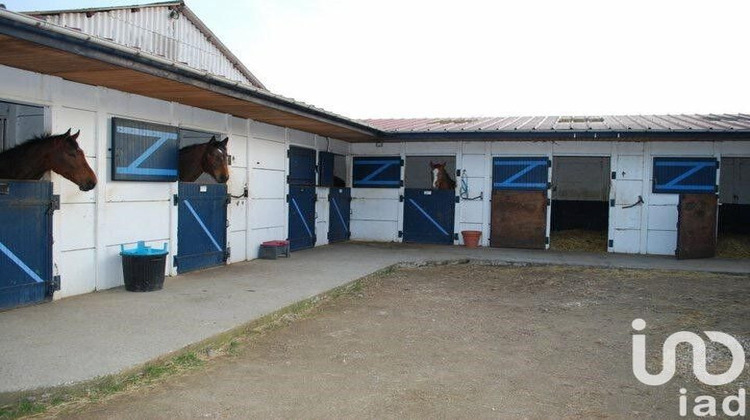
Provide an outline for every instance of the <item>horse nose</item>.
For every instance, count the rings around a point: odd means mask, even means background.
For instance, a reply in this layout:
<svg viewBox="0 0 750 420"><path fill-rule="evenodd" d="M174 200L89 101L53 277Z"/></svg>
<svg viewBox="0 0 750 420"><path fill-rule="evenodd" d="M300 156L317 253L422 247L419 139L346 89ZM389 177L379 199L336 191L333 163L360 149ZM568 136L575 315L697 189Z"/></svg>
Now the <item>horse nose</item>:
<svg viewBox="0 0 750 420"><path fill-rule="evenodd" d="M219 180L220 183L224 183L228 181L229 177L228 175L220 175Z"/></svg>
<svg viewBox="0 0 750 420"><path fill-rule="evenodd" d="M80 186L79 187L81 191L89 191L96 187L96 181L90 181Z"/></svg>

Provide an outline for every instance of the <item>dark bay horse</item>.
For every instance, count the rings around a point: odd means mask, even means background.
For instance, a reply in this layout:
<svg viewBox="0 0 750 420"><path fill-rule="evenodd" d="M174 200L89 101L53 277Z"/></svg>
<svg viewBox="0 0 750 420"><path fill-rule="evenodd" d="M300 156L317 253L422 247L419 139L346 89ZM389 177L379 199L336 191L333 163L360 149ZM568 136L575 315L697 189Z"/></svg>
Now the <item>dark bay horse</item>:
<svg viewBox="0 0 750 420"><path fill-rule="evenodd" d="M450 176L445 169L447 162L439 163L434 163L430 160L430 164L432 175L432 188L442 190L453 190L456 186L456 182Z"/></svg>
<svg viewBox="0 0 750 420"><path fill-rule="evenodd" d="M96 175L87 162L84 154L77 142L80 131L71 135L70 128L66 133L58 135L45 135L34 138L0 154L0 179L25 180L39 180L46 172L51 170L78 185L81 191L88 191L94 188L97 183Z"/></svg>
<svg viewBox="0 0 750 420"><path fill-rule="evenodd" d="M207 173L220 183L226 183L229 178L228 157L227 149L228 137L221 141L217 141L214 135L209 142L205 143L188 146L180 149L179 154L179 180L185 182L193 182L200 177L203 172Z"/></svg>

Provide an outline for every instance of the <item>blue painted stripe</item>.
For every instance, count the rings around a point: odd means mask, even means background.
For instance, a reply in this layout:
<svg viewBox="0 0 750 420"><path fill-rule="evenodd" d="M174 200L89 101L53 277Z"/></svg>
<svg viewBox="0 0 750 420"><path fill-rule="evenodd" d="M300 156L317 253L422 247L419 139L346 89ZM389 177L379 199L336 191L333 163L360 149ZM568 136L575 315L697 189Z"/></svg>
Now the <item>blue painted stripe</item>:
<svg viewBox="0 0 750 420"><path fill-rule="evenodd" d="M314 237L313 236L312 232L307 223L302 212L301 211L296 201L296 199L292 198L291 200L307 232L310 237Z"/></svg>
<svg viewBox="0 0 750 420"><path fill-rule="evenodd" d="M400 180L368 180L366 181L354 181L355 185L400 185Z"/></svg>
<svg viewBox="0 0 750 420"><path fill-rule="evenodd" d="M494 188L516 188L520 189L525 188L544 189L548 188L546 183L504 183L506 182L499 183L497 182L492 184Z"/></svg>
<svg viewBox="0 0 750 420"><path fill-rule="evenodd" d="M356 160L354 161L354 165L387 165L400 164L400 159L396 159L398 160Z"/></svg>
<svg viewBox="0 0 750 420"><path fill-rule="evenodd" d="M4 254L36 282L38 283L42 283L45 281L39 277L39 276L8 248L4 244L0 242L0 251Z"/></svg>
<svg viewBox="0 0 750 420"><path fill-rule="evenodd" d="M391 166L395 164L397 162L386 162L379 168L371 173L367 176L358 181L360 183L367 182L371 180L378 175L383 172Z"/></svg>
<svg viewBox="0 0 750 420"><path fill-rule="evenodd" d="M681 181L685 179L694 174L700 170L706 167L706 165L696 165L696 166L676 177L667 183L666 186L673 186L677 184Z"/></svg>
<svg viewBox="0 0 750 420"><path fill-rule="evenodd" d="M445 235L450 236L450 234L436 221L421 207L412 199L407 200L418 210L422 213L422 215L426 218Z"/></svg>
<svg viewBox="0 0 750 420"><path fill-rule="evenodd" d="M348 233L348 228L346 223L337 203L335 198L331 200L331 201L342 225L344 227L345 233Z"/></svg>
<svg viewBox="0 0 750 420"><path fill-rule="evenodd" d="M511 166L532 165L536 165L547 164L547 158L537 160L514 160L516 161L508 160L494 160L494 166Z"/></svg>
<svg viewBox="0 0 750 420"><path fill-rule="evenodd" d="M222 247L218 243L214 237L204 223L195 210L188 200L183 200L186 206L200 226L204 232L206 234L218 251L223 251Z"/></svg>
<svg viewBox="0 0 750 420"><path fill-rule="evenodd" d="M140 168L141 164L160 148L163 144L169 140L177 140L177 134L172 132L166 132L129 127L117 126L117 133L157 138L158 140L147 149L127 167L116 167L116 173L136 175L177 175L177 169L150 169Z"/></svg>
<svg viewBox="0 0 750 420"><path fill-rule="evenodd" d="M535 163L530 163L523 169L501 182L501 184L510 184L517 179L521 177L544 163L546 166L546 162L533 162Z"/></svg>
<svg viewBox="0 0 750 420"><path fill-rule="evenodd" d="M673 167L696 166L707 167L711 167L716 165L715 161L708 162L706 161L656 161L655 164L657 166Z"/></svg>
<svg viewBox="0 0 750 420"><path fill-rule="evenodd" d="M659 189L666 190L692 190L711 191L715 191L715 186L711 185L673 185L664 184L660 185L656 185L655 187L658 191Z"/></svg>

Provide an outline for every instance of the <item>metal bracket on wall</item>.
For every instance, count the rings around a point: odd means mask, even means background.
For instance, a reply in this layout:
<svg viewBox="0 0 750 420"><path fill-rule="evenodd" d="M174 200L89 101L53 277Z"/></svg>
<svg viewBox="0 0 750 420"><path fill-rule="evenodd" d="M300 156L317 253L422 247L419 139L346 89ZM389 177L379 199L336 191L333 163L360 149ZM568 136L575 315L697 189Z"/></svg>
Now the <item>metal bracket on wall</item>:
<svg viewBox="0 0 750 420"><path fill-rule="evenodd" d="M455 199L455 203L460 203L460 196L456 196Z"/></svg>
<svg viewBox="0 0 750 420"><path fill-rule="evenodd" d="M398 237L401 238L403 237L403 231L399 230L398 233Z"/></svg>
<svg viewBox="0 0 750 420"><path fill-rule="evenodd" d="M404 197L403 195L399 195L399 202L404 202Z"/></svg>
<svg viewBox="0 0 750 420"><path fill-rule="evenodd" d="M50 211L53 211L60 210L60 195L52 195L52 198L50 204Z"/></svg>
<svg viewBox="0 0 750 420"><path fill-rule="evenodd" d="M610 207L615 207L615 199L610 199L610 203L609 201Z"/></svg>
<svg viewBox="0 0 750 420"><path fill-rule="evenodd" d="M611 248L612 248L614 244L614 240L613 239L609 239L608 242L608 247Z"/></svg>
<svg viewBox="0 0 750 420"><path fill-rule="evenodd" d="M176 194L174 194L173 197L173 205L176 206L179 204L179 196Z"/></svg>
<svg viewBox="0 0 750 420"><path fill-rule="evenodd" d="M223 259L224 257L224 262L225 262L229 261L231 254L231 248L229 247L228 246L224 252Z"/></svg>
<svg viewBox="0 0 750 420"><path fill-rule="evenodd" d="M52 279L49 284L49 287L51 291L57 291L61 290L61 277L60 275L56 275L52 277Z"/></svg>
<svg viewBox="0 0 750 420"><path fill-rule="evenodd" d="M612 180L616 179L616 171L612 171L611 174L611 179L614 179Z"/></svg>
<svg viewBox="0 0 750 420"><path fill-rule="evenodd" d="M454 233L454 235L453 239L456 241L460 240L459 239L459 235L458 233Z"/></svg>

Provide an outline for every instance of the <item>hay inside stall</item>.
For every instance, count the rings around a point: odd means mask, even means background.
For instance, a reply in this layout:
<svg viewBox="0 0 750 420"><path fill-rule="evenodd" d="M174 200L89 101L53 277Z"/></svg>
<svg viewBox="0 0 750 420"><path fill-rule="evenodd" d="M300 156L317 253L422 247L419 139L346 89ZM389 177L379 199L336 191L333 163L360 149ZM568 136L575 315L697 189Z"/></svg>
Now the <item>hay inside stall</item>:
<svg viewBox="0 0 750 420"><path fill-rule="evenodd" d="M552 231L550 239L550 249L558 251L573 251L599 253L607 253L607 231L575 229L567 229L569 230Z"/></svg>

